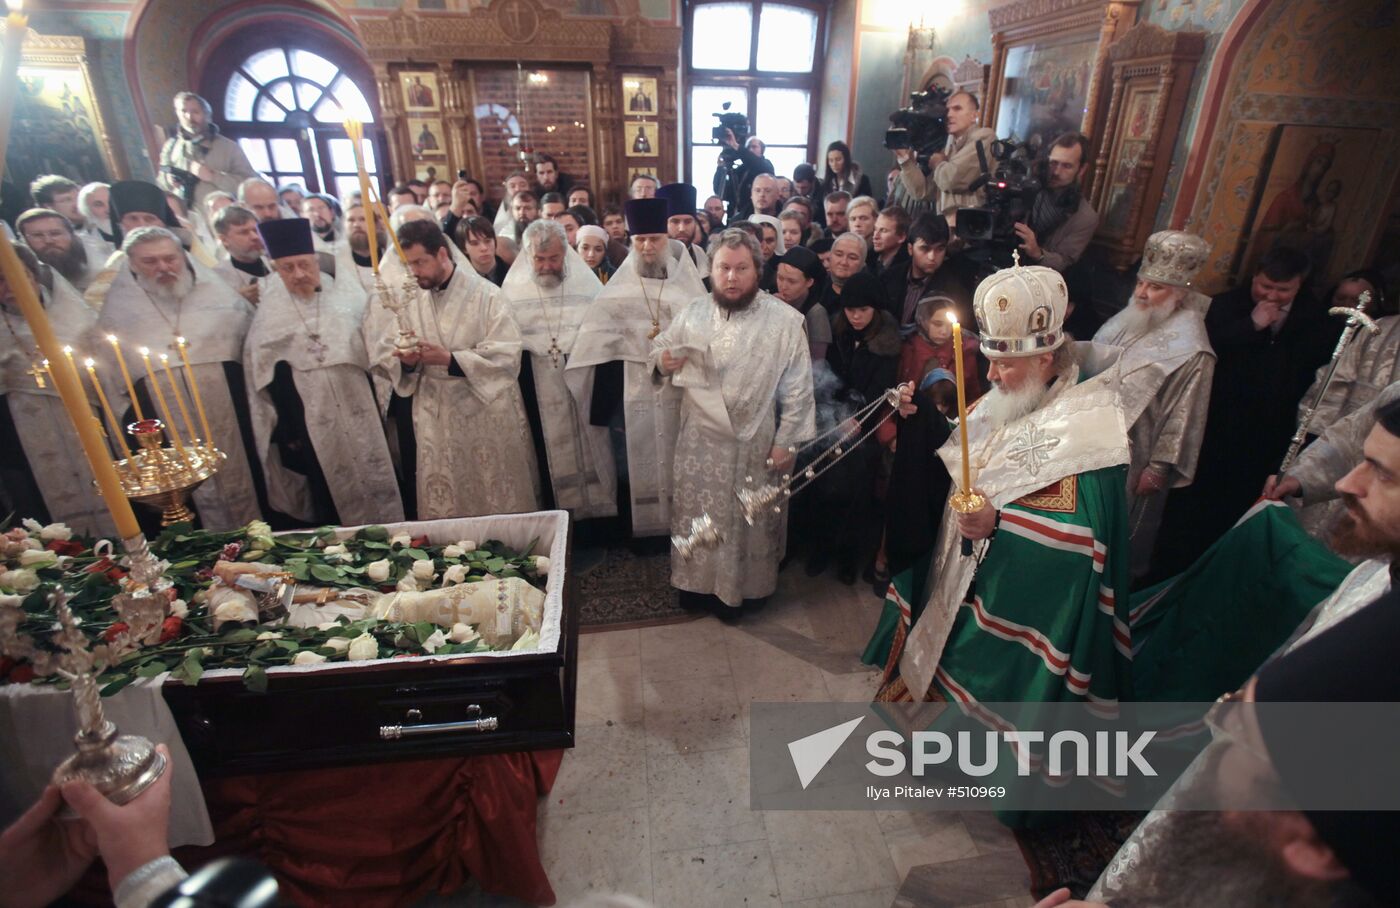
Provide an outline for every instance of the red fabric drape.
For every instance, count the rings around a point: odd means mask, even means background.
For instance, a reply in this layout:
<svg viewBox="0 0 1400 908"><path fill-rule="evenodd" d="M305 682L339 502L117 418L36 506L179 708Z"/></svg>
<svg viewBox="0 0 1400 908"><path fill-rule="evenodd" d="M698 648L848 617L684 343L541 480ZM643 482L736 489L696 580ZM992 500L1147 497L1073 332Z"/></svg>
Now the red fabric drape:
<svg viewBox="0 0 1400 908"><path fill-rule="evenodd" d="M189 870L222 856L237 854L257 860L273 870L285 898L305 907L355 905L359 908L384 908L409 904L431 891L451 893L473 878L484 891L542 905L553 905L556 899L540 860L537 835L537 803L551 788L562 760L563 750L369 765L235 777L208 781L203 787L218 839L213 846L177 848L174 856Z"/></svg>

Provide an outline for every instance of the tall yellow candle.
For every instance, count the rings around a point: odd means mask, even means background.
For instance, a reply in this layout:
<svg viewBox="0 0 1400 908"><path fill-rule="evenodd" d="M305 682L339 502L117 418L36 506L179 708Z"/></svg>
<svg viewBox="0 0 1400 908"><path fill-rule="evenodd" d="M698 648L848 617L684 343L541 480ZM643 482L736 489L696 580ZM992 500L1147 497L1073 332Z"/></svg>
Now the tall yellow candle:
<svg viewBox="0 0 1400 908"><path fill-rule="evenodd" d="M379 270L379 255L377 235L369 178L363 159L363 126L358 120L348 119L344 123L347 134L351 141L353 153L357 168L361 194L361 200L365 215L370 257L373 272L377 274ZM385 225L387 230L388 224L386 220Z"/></svg>
<svg viewBox="0 0 1400 908"><path fill-rule="evenodd" d="M3 173L12 121L12 116L17 94L18 72L22 58L22 49L27 30L27 18L20 10L22 4L16 0L6 0L11 9L5 21L5 34L3 44L3 60L0 64L0 85L6 89L0 92L0 173Z"/></svg>
<svg viewBox="0 0 1400 908"><path fill-rule="evenodd" d="M202 437L206 446L212 446L213 442L195 372L190 362L187 351L185 338L181 336L176 338L177 347L189 381L192 394L203 434Z"/></svg>
<svg viewBox="0 0 1400 908"><path fill-rule="evenodd" d="M388 233L396 252L403 264L407 265L407 260L400 243L396 235L395 231L389 228ZM377 200L374 202L380 215L387 227L391 223L389 217L381 201Z"/></svg>
<svg viewBox="0 0 1400 908"><path fill-rule="evenodd" d="M112 410L95 370L95 360L91 358L86 358L84 364L90 380L108 423L110 432L116 440L115 444L129 461L132 456L132 452L127 444L119 421Z"/></svg>
<svg viewBox="0 0 1400 908"><path fill-rule="evenodd" d="M950 310L948 314L953 323L952 341L956 383L962 466L961 475L962 481L961 488L962 492L971 492L971 486L964 371L961 332L961 326Z"/></svg>
<svg viewBox="0 0 1400 908"><path fill-rule="evenodd" d="M137 420L140 421L145 419L134 384L122 354L118 338L113 334L108 334L106 338L113 348L119 368L124 380L134 411Z"/></svg>
<svg viewBox="0 0 1400 908"><path fill-rule="evenodd" d="M162 353L159 357L163 371L171 385L173 394L187 434L191 441L191 445L197 445L197 432L186 407L183 394L169 365L169 358L167 354Z"/></svg>
<svg viewBox="0 0 1400 908"><path fill-rule="evenodd" d="M173 443L182 458L186 458L183 444L157 376L151 363L148 348L142 347L139 351L146 369L148 379L164 421Z"/></svg>
<svg viewBox="0 0 1400 908"><path fill-rule="evenodd" d="M59 369L52 372L52 377L92 470L100 493L112 517L118 533L123 540L141 536L141 530L131 505L124 492L117 472L89 410L87 398L73 371ZM61 346L44 311L28 273L4 231L0 231L0 272L14 295L40 349L50 361L57 361L61 353Z"/></svg>

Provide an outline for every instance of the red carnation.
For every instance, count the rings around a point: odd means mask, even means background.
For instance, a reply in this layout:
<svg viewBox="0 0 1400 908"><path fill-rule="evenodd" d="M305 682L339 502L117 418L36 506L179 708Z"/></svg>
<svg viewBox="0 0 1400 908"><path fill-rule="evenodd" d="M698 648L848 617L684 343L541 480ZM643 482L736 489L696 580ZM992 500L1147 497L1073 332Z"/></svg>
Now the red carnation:
<svg viewBox="0 0 1400 908"><path fill-rule="evenodd" d="M18 684L31 682L35 676L35 672L32 666L27 663L21 663L13 668L8 674L6 679L8 682Z"/></svg>
<svg viewBox="0 0 1400 908"><path fill-rule="evenodd" d="M416 548L421 548L426 547L429 543L429 537L425 534L418 537L411 539L410 546Z"/></svg>
<svg viewBox="0 0 1400 908"><path fill-rule="evenodd" d="M220 561L232 561L236 560L242 550L242 543L237 541L228 543L224 546L218 559Z"/></svg>
<svg viewBox="0 0 1400 908"><path fill-rule="evenodd" d="M178 616L172 615L163 620L159 642L164 643L175 639L180 636L183 630L183 620Z"/></svg>
<svg viewBox="0 0 1400 908"><path fill-rule="evenodd" d="M108 642L112 642L121 634L125 633L130 627L124 622L116 622L109 627L103 634L103 638Z"/></svg>
<svg viewBox="0 0 1400 908"><path fill-rule="evenodd" d="M61 556L73 556L80 555L85 551L85 547L80 543L69 540L52 540L46 544L47 550L51 551Z"/></svg>

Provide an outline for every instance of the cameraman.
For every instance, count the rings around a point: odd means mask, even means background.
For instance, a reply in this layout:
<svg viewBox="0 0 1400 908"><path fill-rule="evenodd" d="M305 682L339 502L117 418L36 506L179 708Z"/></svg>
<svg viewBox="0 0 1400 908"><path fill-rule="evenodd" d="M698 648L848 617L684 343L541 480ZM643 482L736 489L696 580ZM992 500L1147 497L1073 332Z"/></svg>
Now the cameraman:
<svg viewBox="0 0 1400 908"><path fill-rule="evenodd" d="M1098 223L1098 215L1083 196L1081 178L1088 161L1088 139L1081 134L1073 132L1060 135L1050 146L1048 158L1044 163L1043 188L1035 197L1028 223L1016 223L1014 229L1019 240L1024 263L1041 265L1064 273L1077 261L1091 240Z"/></svg>
<svg viewBox="0 0 1400 908"><path fill-rule="evenodd" d="M258 175L236 142L220 134L217 126L210 121L212 109L206 100L193 92L183 91L174 96L174 107L179 123L175 134L166 140L159 157L159 181L162 188L184 199L187 208L198 210L207 194L219 190L235 194L244 180Z"/></svg>
<svg viewBox="0 0 1400 908"><path fill-rule="evenodd" d="M741 145L733 130L727 126L724 131L725 137L713 183L713 192L723 200L730 222L747 217L752 212L751 189L754 178L760 174L775 174L774 167L766 158Z"/></svg>
<svg viewBox="0 0 1400 908"><path fill-rule="evenodd" d="M990 146L997 139L992 129L977 125L979 106L976 98L969 91L957 91L946 99L945 123L948 135L944 151L931 154L927 176L919 164L915 150L911 148L895 150L895 157L900 169L900 179L906 191L917 200L935 203L934 209L945 215L960 207L976 207L984 201L980 191L969 191L969 186L983 174L977 151L977 142L981 141L990 156Z"/></svg>

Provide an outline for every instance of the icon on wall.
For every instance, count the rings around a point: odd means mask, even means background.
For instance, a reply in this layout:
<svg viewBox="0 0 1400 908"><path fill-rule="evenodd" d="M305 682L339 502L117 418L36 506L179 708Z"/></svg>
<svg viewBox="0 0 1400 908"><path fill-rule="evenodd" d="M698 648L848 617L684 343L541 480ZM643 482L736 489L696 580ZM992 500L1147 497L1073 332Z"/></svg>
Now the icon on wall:
<svg viewBox="0 0 1400 908"><path fill-rule="evenodd" d="M651 157L658 155L658 142L657 125L653 122L632 122L625 125L626 156L631 157Z"/></svg>
<svg viewBox="0 0 1400 908"><path fill-rule="evenodd" d="M446 157L446 147L442 122L436 118L407 117L410 141L415 155L421 157Z"/></svg>
<svg viewBox="0 0 1400 908"><path fill-rule="evenodd" d="M439 89L436 72L406 72L399 75L403 92L405 111L420 111L437 110L439 101Z"/></svg>
<svg viewBox="0 0 1400 908"><path fill-rule="evenodd" d="M657 82L655 78L632 74L623 74L622 79L624 108L627 115L652 115L658 111Z"/></svg>

